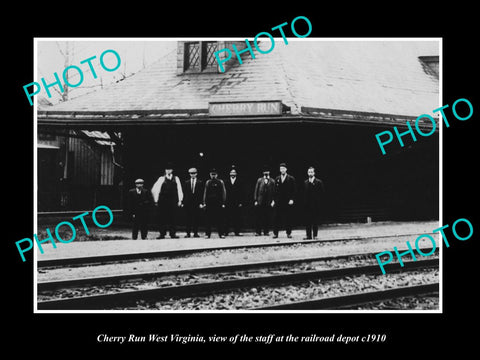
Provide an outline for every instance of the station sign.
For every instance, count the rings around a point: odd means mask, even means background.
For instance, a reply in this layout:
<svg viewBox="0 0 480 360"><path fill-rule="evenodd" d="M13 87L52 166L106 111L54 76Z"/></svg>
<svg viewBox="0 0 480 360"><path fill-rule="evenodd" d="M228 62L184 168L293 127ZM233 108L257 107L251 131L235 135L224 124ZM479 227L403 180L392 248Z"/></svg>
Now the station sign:
<svg viewBox="0 0 480 360"><path fill-rule="evenodd" d="M281 101L257 101L253 102L209 102L209 115L213 117L218 116L255 116L278 115L282 115L282 105Z"/></svg>

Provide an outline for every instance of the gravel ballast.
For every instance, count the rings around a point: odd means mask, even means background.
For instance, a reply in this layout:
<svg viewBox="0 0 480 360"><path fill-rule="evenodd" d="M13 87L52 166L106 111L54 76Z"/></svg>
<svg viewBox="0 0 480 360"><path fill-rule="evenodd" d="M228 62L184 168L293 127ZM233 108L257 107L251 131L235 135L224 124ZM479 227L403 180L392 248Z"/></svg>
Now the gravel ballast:
<svg viewBox="0 0 480 360"><path fill-rule="evenodd" d="M153 302L140 301L134 306L121 309L178 310L240 310L291 302L309 300L328 297L348 295L366 291L375 291L404 286L420 285L438 282L439 276L438 269L423 269L418 271L412 271L408 273L394 273L381 276L369 275L363 275L339 279L310 281L306 283L284 286L251 288L223 292L225 293L192 298L174 298Z"/></svg>
<svg viewBox="0 0 480 360"><path fill-rule="evenodd" d="M406 249L405 242L411 238L400 236L396 237L373 238L369 239L312 243L300 243L292 245L282 245L263 248L251 248L225 249L196 253L186 256L172 258L154 259L147 259L139 261L77 267L68 267L49 269L37 269L37 282L88 277L114 275L179 269L252 262L270 261L295 258L329 256L348 254L354 254L370 252L381 252L387 250L392 251L394 245L400 249Z"/></svg>

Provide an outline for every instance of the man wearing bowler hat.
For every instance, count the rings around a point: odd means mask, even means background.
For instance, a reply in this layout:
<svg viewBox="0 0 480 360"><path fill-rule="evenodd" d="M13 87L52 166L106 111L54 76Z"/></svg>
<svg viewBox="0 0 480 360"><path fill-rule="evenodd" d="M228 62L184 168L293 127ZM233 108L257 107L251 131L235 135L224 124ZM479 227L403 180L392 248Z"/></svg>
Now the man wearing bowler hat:
<svg viewBox="0 0 480 360"><path fill-rule="evenodd" d="M176 235L176 214L177 208L181 206L183 199L183 193L181 183L178 177L173 175L173 167L171 163L167 163L165 170L165 174L159 177L152 188L152 193L155 205L158 210L159 232L157 239L164 239L168 227L171 238L178 238Z"/></svg>
<svg viewBox="0 0 480 360"><path fill-rule="evenodd" d="M280 175L275 180L274 206L275 210L274 229L274 238L278 238L279 229L284 226L288 238L291 238L292 226L292 219L295 194L296 194L296 187L295 178L287 173L287 167L286 163L282 163L279 165Z"/></svg>
<svg viewBox="0 0 480 360"><path fill-rule="evenodd" d="M132 231L132 239L137 240L139 229L140 231L142 239L146 239L148 232L147 226L150 207L152 203L152 196L150 192L144 188L144 179L137 179L135 182L135 188L130 189L128 193L127 210L131 217L133 222Z"/></svg>
<svg viewBox="0 0 480 360"><path fill-rule="evenodd" d="M223 212L225 207L226 195L226 191L224 183L221 179L218 179L217 169L213 168L210 171L210 179L206 181L205 186L203 200L203 205L206 211L206 230L205 237L210 239L212 225L216 225L218 233L220 238L224 238L223 221L224 216Z"/></svg>
<svg viewBox="0 0 480 360"><path fill-rule="evenodd" d="M257 179L257 180L254 192L254 204L256 211L256 236L260 236L263 230L264 235L268 236L271 219L271 215L273 204L273 200L275 189L275 181L270 176L270 171L269 167L265 165L263 168L263 176Z"/></svg>

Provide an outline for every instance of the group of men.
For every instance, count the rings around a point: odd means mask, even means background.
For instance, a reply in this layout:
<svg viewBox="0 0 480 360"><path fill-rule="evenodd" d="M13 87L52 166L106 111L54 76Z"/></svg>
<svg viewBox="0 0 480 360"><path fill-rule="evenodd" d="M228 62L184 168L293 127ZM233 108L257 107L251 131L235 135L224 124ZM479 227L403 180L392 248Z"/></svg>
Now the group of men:
<svg viewBox="0 0 480 360"><path fill-rule="evenodd" d="M236 236L241 236L242 218L242 210L245 206L244 185L237 177L237 170L233 165L226 181L219 179L216 169L212 168L209 173L210 178L204 182L197 178L197 169L192 167L188 171L190 178L182 183L178 177L173 174L173 166L167 165L164 175L160 176L150 191L144 188L144 179L136 179L135 188L130 190L128 196L128 208L133 220L132 238L137 239L139 230L142 239L146 239L148 232L147 225L152 202L156 209L159 232L157 239L164 239L168 230L170 238L179 238L176 234L176 216L178 208L184 208L186 217L186 238L199 236L199 226L202 210L205 210L205 237L209 239L215 226L220 238L224 238L232 230ZM253 199L256 212L256 236L269 235L272 216L273 218L273 237L278 238L279 230L284 228L288 238L291 238L293 210L297 200L297 187L295 178L287 172L287 165L282 162L279 166L280 174L274 179L270 177L269 167L264 167L262 176L256 182ZM317 238L319 214L323 202L324 186L321 180L315 177L315 169L311 166L307 170L308 177L303 184L303 202L306 231L306 239Z"/></svg>

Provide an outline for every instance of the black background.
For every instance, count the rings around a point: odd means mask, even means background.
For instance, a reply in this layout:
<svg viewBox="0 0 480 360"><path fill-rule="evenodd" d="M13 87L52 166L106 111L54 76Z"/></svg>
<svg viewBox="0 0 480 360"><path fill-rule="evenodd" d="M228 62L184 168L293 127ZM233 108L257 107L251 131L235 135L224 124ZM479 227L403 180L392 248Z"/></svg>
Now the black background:
<svg viewBox="0 0 480 360"><path fill-rule="evenodd" d="M478 196L475 173L477 165L476 129L480 110L477 92L472 91L478 80L478 58L475 52L478 41L473 32L476 25L473 6L459 2L449 3L448 9L439 3L421 8L418 3L385 3L379 7L359 2L326 7L323 3L301 7L298 2L272 5L262 8L241 3L203 3L194 8L186 3L177 10L166 3L110 3L102 10L98 4L74 3L70 6L50 2L45 4L8 11L15 21L2 23L4 39L3 70L8 82L3 87L3 191L4 207L3 266L4 338L8 348L22 354L32 349L32 357L41 353L51 358L79 355L95 356L100 353L114 356L130 352L138 356L152 350L156 358L177 356L185 351L227 357L244 350L254 355L257 350L280 351L293 348L299 356L316 357L333 356L350 350L357 354L387 357L394 354L417 357L421 353L430 355L441 354L446 349L460 349L463 353L474 346L476 327L472 317L476 312L476 260L478 248L478 216L473 210L474 196ZM444 249L443 287L444 293L444 314L436 314L180 314L33 314L33 267L31 258L22 264L14 242L33 235L33 109L26 100L22 86L33 81L33 37L143 37L232 36L252 37L299 15L309 17L313 27L312 37L443 37L443 104L452 104L457 98L467 98L473 103L474 116L465 122L454 120L450 114L450 128L444 128L443 145L443 224L452 224L457 218L468 218L474 225L474 236L465 242L453 240L449 249ZM348 335L387 334L387 342L378 344L302 344L285 343L273 345L188 344L98 344L95 337L101 333L120 335L179 334L230 336L245 333L251 336L267 334L320 335Z"/></svg>

